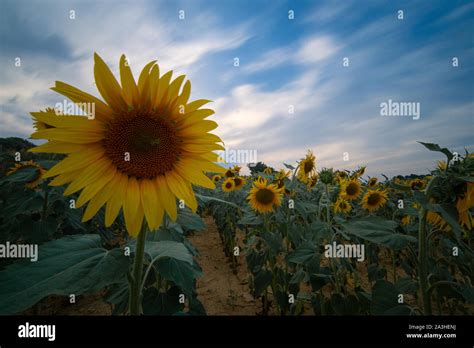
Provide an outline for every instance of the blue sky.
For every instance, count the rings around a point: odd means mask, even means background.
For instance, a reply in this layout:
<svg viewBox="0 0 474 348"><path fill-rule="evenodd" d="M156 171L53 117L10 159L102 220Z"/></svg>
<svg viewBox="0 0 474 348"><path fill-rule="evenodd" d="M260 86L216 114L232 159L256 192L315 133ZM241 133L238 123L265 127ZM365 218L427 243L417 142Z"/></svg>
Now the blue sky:
<svg viewBox="0 0 474 348"><path fill-rule="evenodd" d="M64 81L98 96L93 81L93 52L98 52L117 74L120 54L128 55L135 76L149 60L158 60L161 69L187 74L193 85L192 98L212 99L216 114L213 118L219 125L216 131L230 149L257 149L258 159L279 168L282 162L292 163L304 156L307 149L312 149L317 156L318 167L351 168L368 165L368 175L426 173L441 156L427 151L415 141L434 142L456 151L474 150L474 69L474 1L266 1L262 0L246 1L229 0L213 1L20 1L0 0L0 7L0 136L28 137L32 130L29 113L63 101L63 97L49 90L56 80ZM419 121L408 117L381 117L380 104L389 100L420 103L421 115ZM452 57L459 58L459 67L452 67ZM288 20L288 10L294 10L295 19ZM185 20L179 20L179 10L185 10ZM15 67L15 57L21 57L21 67ZM349 58L349 67L343 67L343 57ZM240 67L234 67L234 57L239 57ZM343 152L349 152L349 161L343 161ZM404 20L397 19L399 10L403 10ZM75 19L69 19L71 9L75 11ZM289 114L289 105L294 105L294 114Z"/></svg>

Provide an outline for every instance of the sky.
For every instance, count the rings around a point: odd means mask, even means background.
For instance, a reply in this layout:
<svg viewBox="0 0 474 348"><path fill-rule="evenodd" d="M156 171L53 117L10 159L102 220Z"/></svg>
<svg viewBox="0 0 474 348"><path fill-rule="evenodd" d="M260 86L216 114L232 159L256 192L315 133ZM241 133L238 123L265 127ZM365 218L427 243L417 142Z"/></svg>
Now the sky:
<svg viewBox="0 0 474 348"><path fill-rule="evenodd" d="M96 51L108 64L117 77L120 54L126 54L136 78L145 64L157 59L161 71L173 70L175 76L185 74L192 84L191 99L213 99L211 106L217 113L211 118L220 125L214 132L220 136L229 150L257 151L258 160L280 169L283 163L296 163L310 148L315 152L318 170L325 167L353 169L366 164L368 175L424 174L433 168L443 155L425 150L417 141L437 143L454 151L474 151L474 49L474 1L413 1L364 0L358 1L299 1L256 0L116 1L0 0L0 137L17 136L27 139L33 130L29 113L63 102L64 97L50 90L57 79L99 96L93 82L93 55ZM381 116L381 104L389 101L419 103L420 118ZM21 66L15 66L16 58L21 58ZM453 66L454 56L458 64Z"/></svg>

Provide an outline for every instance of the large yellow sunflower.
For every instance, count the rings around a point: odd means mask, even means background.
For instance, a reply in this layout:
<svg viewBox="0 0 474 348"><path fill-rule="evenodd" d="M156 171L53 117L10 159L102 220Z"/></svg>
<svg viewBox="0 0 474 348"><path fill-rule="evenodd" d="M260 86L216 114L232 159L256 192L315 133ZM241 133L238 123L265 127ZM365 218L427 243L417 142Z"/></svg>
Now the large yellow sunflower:
<svg viewBox="0 0 474 348"><path fill-rule="evenodd" d="M151 231L159 228L165 212L173 221L177 216L176 198L182 199L194 212L198 208L192 185L197 185L212 189L215 185L203 172L222 173L222 168L214 163L218 156L211 151L225 149L219 144L222 140L209 132L217 127L217 123L205 119L215 112L209 109L200 109L208 100L189 101L191 86L189 80L182 86L185 76L180 76L171 81L172 72L167 72L160 77L158 66L154 60L145 66L136 83L125 56L120 59L120 85L104 61L95 53L94 75L97 87L104 101L62 82L57 82L53 90L69 98L85 110L96 110L93 119L75 115L58 116L52 112L31 113L35 119L55 128L39 130L32 134L32 139L48 139L47 143L35 148L30 151L68 154L66 158L46 172L44 177L56 177L50 185L70 184L65 191L66 195L82 190L75 206L80 207L88 202L82 221L90 220L102 206L106 203L105 225L110 227L122 208L128 233L133 236L138 236L145 217Z"/></svg>
<svg viewBox="0 0 474 348"><path fill-rule="evenodd" d="M220 181L221 180L221 176L219 175L215 175L212 177L212 181L216 183Z"/></svg>
<svg viewBox="0 0 474 348"><path fill-rule="evenodd" d="M381 190L368 190L366 194L364 196L362 200L362 207L370 212L373 212L377 210L381 207L386 204L387 200L387 194L385 191Z"/></svg>
<svg viewBox="0 0 474 348"><path fill-rule="evenodd" d="M247 198L252 208L260 213L264 213L271 212L275 206L281 206L282 190L276 187L278 186L271 184L267 184L267 180L260 177L254 181L252 189L251 189Z"/></svg>
<svg viewBox="0 0 474 348"><path fill-rule="evenodd" d="M304 183L308 182L309 177L316 174L316 164L315 162L316 158L312 151L308 149L308 151L305 158L301 160L299 164L297 176L300 181Z"/></svg>
<svg viewBox="0 0 474 348"><path fill-rule="evenodd" d="M46 171L46 170L32 160L30 160L25 162L19 163L15 163L15 165L11 168L10 168L6 174L7 176L24 169L32 168L36 170L36 173L34 177L29 181L25 184L25 187L32 189L36 187L41 181L43 178Z"/></svg>
<svg viewBox="0 0 474 348"><path fill-rule="evenodd" d="M361 185L357 178L356 179L344 180L341 184L341 191L340 193L342 197L350 201L356 200L360 195L362 190L361 189Z"/></svg>

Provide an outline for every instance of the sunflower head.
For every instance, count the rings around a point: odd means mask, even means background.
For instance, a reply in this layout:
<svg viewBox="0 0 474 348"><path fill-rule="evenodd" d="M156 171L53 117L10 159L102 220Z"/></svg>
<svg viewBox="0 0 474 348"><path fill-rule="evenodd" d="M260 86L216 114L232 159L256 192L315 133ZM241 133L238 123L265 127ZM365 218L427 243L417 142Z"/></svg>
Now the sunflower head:
<svg viewBox="0 0 474 348"><path fill-rule="evenodd" d="M235 190L239 190L244 186L246 181L245 180L243 177L239 176L232 178L235 184Z"/></svg>
<svg viewBox="0 0 474 348"><path fill-rule="evenodd" d="M308 184L307 182L308 189L314 188L316 185L318 181L318 176L319 175L316 174L312 175L308 180Z"/></svg>
<svg viewBox="0 0 474 348"><path fill-rule="evenodd" d="M333 209L334 213L341 213L345 214L349 213L352 209L350 202L341 197L339 197L335 203L334 202Z"/></svg>
<svg viewBox="0 0 474 348"><path fill-rule="evenodd" d="M341 186L341 190L340 192L341 196L350 201L356 200L360 195L362 191L361 189L361 185L358 179L347 179L342 182Z"/></svg>
<svg viewBox="0 0 474 348"><path fill-rule="evenodd" d="M212 177L212 181L215 183L216 183L220 181L222 177L219 175L215 175Z"/></svg>
<svg viewBox="0 0 474 348"><path fill-rule="evenodd" d="M25 169L35 169L35 176L27 182L26 181L25 187L32 189L38 186L42 179L46 170L32 160L30 160L25 162L19 163L15 163L15 165L8 170L6 174L7 176Z"/></svg>
<svg viewBox="0 0 474 348"><path fill-rule="evenodd" d="M223 169L214 163L218 158L213 150L223 150L220 138L210 133L218 124L205 118L213 114L212 110L199 108L210 101L204 100L189 101L191 86L183 74L172 81L172 71L161 75L155 60L145 66L136 83L124 54L120 60L120 85L104 61L95 53L94 60L95 83L104 101L62 82L57 82L53 90L68 97L88 114L93 110L93 118L79 115L57 115L53 112L32 113L33 118L53 128L39 130L32 134L32 139L48 139L47 143L30 150L34 152L62 153L68 156L45 173L45 177L55 177L51 185L70 184L65 191L66 196L82 190L76 203L78 207L88 203L82 221L90 220L105 203L105 225L110 226L122 209L128 234L138 236L145 218L150 230L157 230L165 213L174 221L177 216L176 198L180 199L194 211L198 208L192 185L214 189L214 183L206 176L205 172L223 173Z"/></svg>
<svg viewBox="0 0 474 348"><path fill-rule="evenodd" d="M437 166L439 170L445 171L447 168L447 162L444 160L438 160L437 162Z"/></svg>
<svg viewBox="0 0 474 348"><path fill-rule="evenodd" d="M309 149L305 157L299 163L297 176L300 181L306 184L310 176L316 172L316 164L315 162L316 158L312 151L310 150Z"/></svg>
<svg viewBox="0 0 474 348"><path fill-rule="evenodd" d="M404 226L406 226L410 224L413 220L413 217L408 215L404 216L403 216L401 220L401 224Z"/></svg>
<svg viewBox="0 0 474 348"><path fill-rule="evenodd" d="M222 184L222 190L225 192L230 192L234 190L235 188L235 182L233 178L227 178Z"/></svg>
<svg viewBox="0 0 474 348"><path fill-rule="evenodd" d="M387 195L386 191L380 190L368 190L366 194L364 196L362 200L362 207L370 212L373 212L377 210L381 207L385 205L387 201Z"/></svg>
<svg viewBox="0 0 474 348"><path fill-rule="evenodd" d="M426 186L426 182L424 180L420 179L413 179L415 180L411 180L410 183L409 183L412 190L422 190Z"/></svg>
<svg viewBox="0 0 474 348"><path fill-rule="evenodd" d="M374 188L376 187L378 183L378 179L375 177L373 177L369 179L367 185L370 188Z"/></svg>
<svg viewBox="0 0 474 348"><path fill-rule="evenodd" d="M365 172L366 167L364 166L363 166L359 168L352 173L351 178L360 178Z"/></svg>
<svg viewBox="0 0 474 348"><path fill-rule="evenodd" d="M473 226L474 226L473 221L472 213L470 211L474 206L474 183L470 182L464 184L464 189L461 194L458 195L456 203L456 208L458 212L459 220L460 225L468 230L472 230Z"/></svg>
<svg viewBox="0 0 474 348"><path fill-rule="evenodd" d="M264 169L264 173L268 175L271 175L273 172L273 168L269 167L267 167Z"/></svg>
<svg viewBox="0 0 474 348"><path fill-rule="evenodd" d="M320 171L319 176L320 180L325 184L327 184L327 185L332 183L334 179L334 174L332 168L326 169L328 168L324 168Z"/></svg>
<svg viewBox="0 0 474 348"><path fill-rule="evenodd" d="M234 169L228 169L224 172L226 173L224 174L226 178L230 178L235 176L235 174L233 170Z"/></svg>
<svg viewBox="0 0 474 348"><path fill-rule="evenodd" d="M282 189L278 189L275 185L271 184L267 184L267 179L259 178L254 181L252 189L251 189L247 198L252 208L256 211L262 213L267 213L273 211L274 207L281 205Z"/></svg>
<svg viewBox="0 0 474 348"><path fill-rule="evenodd" d="M235 173L237 174L240 173L241 167L237 165L235 165L232 169L234 172Z"/></svg>

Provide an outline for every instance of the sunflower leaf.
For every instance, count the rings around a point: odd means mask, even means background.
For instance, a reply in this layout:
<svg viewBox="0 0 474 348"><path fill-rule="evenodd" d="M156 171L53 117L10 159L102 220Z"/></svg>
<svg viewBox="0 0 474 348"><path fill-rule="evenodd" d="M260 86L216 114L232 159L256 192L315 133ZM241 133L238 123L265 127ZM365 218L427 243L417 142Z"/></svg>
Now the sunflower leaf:
<svg viewBox="0 0 474 348"><path fill-rule="evenodd" d="M79 295L96 291L113 284L123 281L129 268L129 257L125 256L121 249L106 250L101 245L99 235L86 234L88 235L67 236L47 243L39 247L37 262L32 262L28 259L13 263L0 272L0 314L5 315L18 313L30 307L46 296L53 295L68 295L72 294Z"/></svg>

